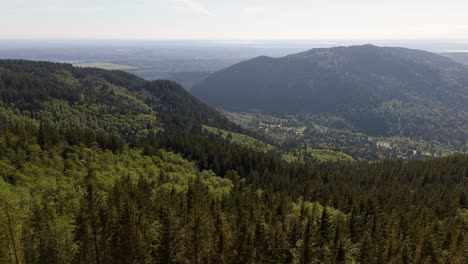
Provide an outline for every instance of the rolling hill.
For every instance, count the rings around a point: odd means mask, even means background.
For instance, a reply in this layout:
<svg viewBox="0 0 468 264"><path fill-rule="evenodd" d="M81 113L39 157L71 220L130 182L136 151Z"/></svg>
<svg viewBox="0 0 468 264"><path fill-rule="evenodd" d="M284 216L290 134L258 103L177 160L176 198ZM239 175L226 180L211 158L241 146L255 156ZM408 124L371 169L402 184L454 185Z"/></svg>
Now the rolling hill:
<svg viewBox="0 0 468 264"><path fill-rule="evenodd" d="M18 117L51 122L63 128L70 127L84 127L94 130L102 130L108 133L114 132L119 134L127 140L135 136L143 136L163 130L172 133L184 133L195 130L201 131L201 125L208 125L230 130L237 127L214 109L193 97L175 82L161 80L155 81L146 81L133 75L120 71L109 71L93 68L78 68L68 64L14 60L0 60L0 109L2 119L7 120L14 117Z"/></svg>
<svg viewBox="0 0 468 264"><path fill-rule="evenodd" d="M362 46L340 47L324 49L313 49L308 51L279 58L259 57L239 63L213 74L193 87L191 91L193 95L214 106L235 112L251 111L281 116L305 113L342 118L350 130L374 136L402 136L428 139L449 140L456 145L465 144L468 137L468 68L443 56L423 51L402 48L380 47L369 45Z"/></svg>

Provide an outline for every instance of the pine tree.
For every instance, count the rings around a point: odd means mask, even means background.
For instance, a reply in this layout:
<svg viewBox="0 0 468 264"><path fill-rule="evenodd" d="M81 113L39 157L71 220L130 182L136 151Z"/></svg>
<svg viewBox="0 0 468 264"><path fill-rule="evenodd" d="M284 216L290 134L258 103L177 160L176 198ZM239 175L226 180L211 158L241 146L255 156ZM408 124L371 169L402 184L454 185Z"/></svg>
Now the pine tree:
<svg viewBox="0 0 468 264"><path fill-rule="evenodd" d="M313 241L314 239L313 234L313 230L312 221L310 218L307 222L306 227L304 232L303 241L302 255L300 263L305 264L313 263L312 262L314 258L313 255L313 250L314 246Z"/></svg>
<svg viewBox="0 0 468 264"><path fill-rule="evenodd" d="M77 228L76 235L76 240L79 244L80 251L79 254L79 258L81 262L94 263L99 264L103 263L103 255L105 254L105 250L101 247L105 246L102 242L103 230L105 223L101 221L103 219L102 215L103 203L103 198L97 189L94 182L96 177L94 171L90 169L85 180L86 191L81 203L79 212L77 216L76 223Z"/></svg>

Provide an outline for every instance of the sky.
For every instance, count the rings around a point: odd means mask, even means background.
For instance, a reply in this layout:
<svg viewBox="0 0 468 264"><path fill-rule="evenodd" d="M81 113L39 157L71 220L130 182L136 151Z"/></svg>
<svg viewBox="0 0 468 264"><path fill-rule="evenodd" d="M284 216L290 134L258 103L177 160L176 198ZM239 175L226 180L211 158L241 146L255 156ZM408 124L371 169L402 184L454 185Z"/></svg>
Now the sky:
<svg viewBox="0 0 468 264"><path fill-rule="evenodd" d="M211 40L222 39L246 40L265 39L308 39L439 39L468 40L468 0L463 0L0 0L1 11L0 20L0 39L34 39L38 38L75 39L205 39Z"/></svg>

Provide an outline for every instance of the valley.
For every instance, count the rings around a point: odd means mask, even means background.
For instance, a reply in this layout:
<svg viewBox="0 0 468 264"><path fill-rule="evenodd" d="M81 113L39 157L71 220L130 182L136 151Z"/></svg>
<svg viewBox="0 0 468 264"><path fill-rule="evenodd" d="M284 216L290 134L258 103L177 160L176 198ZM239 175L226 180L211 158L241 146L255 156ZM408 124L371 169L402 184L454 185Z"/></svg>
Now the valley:
<svg viewBox="0 0 468 264"><path fill-rule="evenodd" d="M0 263L220 263L261 263L270 261L284 263L390 263L405 259L425 263L443 262L464 263L468 241L464 231L468 222L468 160L464 143L464 108L452 110L453 117L431 130L415 138L415 131L392 130L386 133L379 118L371 115L367 121L372 129L339 112L269 114L258 111L219 111L193 96L177 83L166 80L148 81L123 71L74 66L70 64L0 59ZM396 108L401 117L416 123L403 129L421 125L414 115L403 115L408 111L417 110L425 125L437 124L444 112L428 115L427 107L411 103L409 108ZM463 89L456 85L451 88L460 98L448 97L456 105L464 100ZM386 102L382 107L391 108L399 105ZM442 138L432 137L439 132L450 137ZM440 101L430 105L440 106Z"/></svg>
<svg viewBox="0 0 468 264"><path fill-rule="evenodd" d="M323 0L245 0L225 1L203 0L18 0L1 2L0 27L0 264L468 264L468 15L468 0L327 1Z"/></svg>
<svg viewBox="0 0 468 264"><path fill-rule="evenodd" d="M418 159L433 158L460 153L466 153L468 150L465 146L451 146L435 141L428 141L421 138L393 137L375 137L354 131L339 124L340 118L333 116L308 115L288 116L280 118L258 113L232 112L223 112L229 119L247 129L255 132L269 139L281 149L287 152L300 153L305 148L317 151L331 151L330 155L335 155L340 156L345 153L353 159L362 160L395 159ZM315 158L321 159L319 154ZM294 156L300 156L303 154L296 154Z"/></svg>
<svg viewBox="0 0 468 264"><path fill-rule="evenodd" d="M259 57L236 64L213 74L195 85L190 92L206 102L226 111L227 116L237 124L270 138L288 152L296 152L300 149L305 148L343 152L358 160L397 159L414 158L418 159L439 157L468 151L468 67L439 55L423 51L399 48L391 48L365 45L359 46L315 49L279 58Z"/></svg>

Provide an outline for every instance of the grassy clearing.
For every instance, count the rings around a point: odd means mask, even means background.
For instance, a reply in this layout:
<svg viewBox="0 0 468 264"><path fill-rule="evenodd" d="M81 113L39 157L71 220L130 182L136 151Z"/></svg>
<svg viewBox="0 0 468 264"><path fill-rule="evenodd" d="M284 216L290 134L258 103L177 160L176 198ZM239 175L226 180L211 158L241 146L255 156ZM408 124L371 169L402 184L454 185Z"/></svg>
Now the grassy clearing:
<svg viewBox="0 0 468 264"><path fill-rule="evenodd" d="M230 139L232 143L238 144L249 147L256 151L267 152L272 150L275 148L271 145L267 144L263 142L246 135L227 131L208 126L203 126L204 131L214 134L219 135L226 139L230 134Z"/></svg>
<svg viewBox="0 0 468 264"><path fill-rule="evenodd" d="M104 62L93 62L85 63L79 62L81 63L73 63L73 66L77 67L86 68L98 68L108 70L126 70L137 69L138 67L133 66L129 65L119 64Z"/></svg>
<svg viewBox="0 0 468 264"><path fill-rule="evenodd" d="M260 151L265 152L271 151L275 149L275 147L258 140L246 135L237 133L230 132L212 127L208 126L203 126L204 131L214 134L219 135L226 139L230 134L230 139L232 143L238 144L249 147L256 151ZM355 161L351 156L342 152L324 149L307 149L307 155L316 159L320 162L329 162L346 161L351 162ZM287 153L283 154L283 159L289 162L301 161L301 156L298 151L293 153Z"/></svg>
<svg viewBox="0 0 468 264"><path fill-rule="evenodd" d="M308 149L306 155L310 157L312 157L321 162L336 162L340 161L353 162L355 161L355 159L349 155L345 153L337 151L325 149ZM292 162L296 161L300 161L302 156L299 150L299 153L289 153L283 154L283 158L287 161Z"/></svg>

